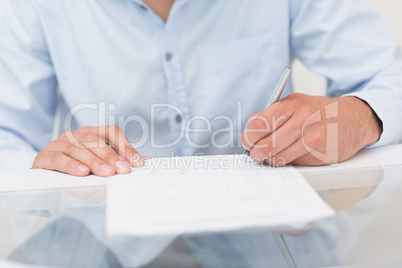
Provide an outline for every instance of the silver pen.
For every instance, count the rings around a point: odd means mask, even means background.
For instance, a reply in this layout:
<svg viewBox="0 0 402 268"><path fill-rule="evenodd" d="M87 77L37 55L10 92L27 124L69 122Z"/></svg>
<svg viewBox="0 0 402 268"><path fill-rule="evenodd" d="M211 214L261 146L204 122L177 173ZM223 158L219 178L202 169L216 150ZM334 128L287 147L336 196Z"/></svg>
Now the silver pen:
<svg viewBox="0 0 402 268"><path fill-rule="evenodd" d="M290 67L286 67L284 72L281 77L274 91L265 108L266 109L279 100L282 93L290 77L292 72L292 68ZM245 154L249 156L250 155L250 151L248 150L246 150Z"/></svg>

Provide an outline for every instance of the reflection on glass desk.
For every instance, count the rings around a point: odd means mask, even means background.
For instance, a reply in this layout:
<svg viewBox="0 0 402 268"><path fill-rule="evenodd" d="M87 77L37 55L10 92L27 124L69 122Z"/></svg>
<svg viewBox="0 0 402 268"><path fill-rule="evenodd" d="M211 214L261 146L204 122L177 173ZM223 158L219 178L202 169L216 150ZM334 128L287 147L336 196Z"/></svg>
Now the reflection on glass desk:
<svg viewBox="0 0 402 268"><path fill-rule="evenodd" d="M28 267L32 265L43 267L153 267L179 268L229 267L289 267L270 230L262 229L176 236L134 237L105 237L106 203L106 187L90 187L60 190L4 193L0 195L0 267ZM336 267L348 265L377 265L381 267L402 267L402 173L402 166L308 173L301 173L326 202L338 212L334 218L313 223L307 230L275 230L283 235L297 267Z"/></svg>

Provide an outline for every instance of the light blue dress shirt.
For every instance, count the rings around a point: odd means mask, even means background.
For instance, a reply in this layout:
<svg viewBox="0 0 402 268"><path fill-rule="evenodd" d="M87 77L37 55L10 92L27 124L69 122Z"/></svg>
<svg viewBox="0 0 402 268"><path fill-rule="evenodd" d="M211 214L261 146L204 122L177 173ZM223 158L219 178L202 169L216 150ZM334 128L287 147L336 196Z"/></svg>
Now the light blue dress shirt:
<svg viewBox="0 0 402 268"><path fill-rule="evenodd" d="M0 0L0 169L15 169L30 168L36 154L48 144L52 136L56 116L62 118L54 133L86 126L118 124L141 154L152 157L157 156L205 154L223 154L244 152L240 142L240 136L249 115L262 110L285 66L289 65L294 57L298 58L312 70L328 78L328 96L332 97L350 94L365 100L375 111L383 123L384 131L376 146L399 142L402 137L402 65L399 45L372 7L365 0L251 0L176 0L166 24L140 0ZM284 95L291 93L290 85Z"/></svg>

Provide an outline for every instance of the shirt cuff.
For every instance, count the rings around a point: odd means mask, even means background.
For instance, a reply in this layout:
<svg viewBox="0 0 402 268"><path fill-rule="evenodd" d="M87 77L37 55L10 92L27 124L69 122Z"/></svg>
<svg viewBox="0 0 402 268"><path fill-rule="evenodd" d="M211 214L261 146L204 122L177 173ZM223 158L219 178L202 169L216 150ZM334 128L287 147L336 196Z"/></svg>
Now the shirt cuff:
<svg viewBox="0 0 402 268"><path fill-rule="evenodd" d="M386 145L398 143L402 142L402 134L401 113L398 108L395 102L395 97L390 96L388 91L382 90L369 90L365 91L359 91L350 93L342 96L353 96L365 101L377 115L382 122L383 126L383 131L381 135L379 140L375 143L364 148L374 148Z"/></svg>
<svg viewBox="0 0 402 268"><path fill-rule="evenodd" d="M37 152L33 151L10 151L8 153L7 151L1 153L7 157L1 161L0 166L0 170L18 170L31 169L35 158L37 154Z"/></svg>

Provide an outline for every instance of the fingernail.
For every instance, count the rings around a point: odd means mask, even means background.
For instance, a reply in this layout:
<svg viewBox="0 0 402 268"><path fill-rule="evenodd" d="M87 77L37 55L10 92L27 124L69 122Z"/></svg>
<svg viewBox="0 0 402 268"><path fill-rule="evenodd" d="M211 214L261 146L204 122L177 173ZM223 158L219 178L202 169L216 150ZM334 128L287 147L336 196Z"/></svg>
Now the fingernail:
<svg viewBox="0 0 402 268"><path fill-rule="evenodd" d="M84 165L80 165L79 164L78 169L81 173L85 173L88 172L88 167Z"/></svg>
<svg viewBox="0 0 402 268"><path fill-rule="evenodd" d="M130 164L126 161L120 160L122 161L118 161L116 164L117 173L128 173L130 170Z"/></svg>
<svg viewBox="0 0 402 268"><path fill-rule="evenodd" d="M133 154L131 157L132 161L136 161L137 162L141 160L143 158L138 154Z"/></svg>
<svg viewBox="0 0 402 268"><path fill-rule="evenodd" d="M134 154L132 157L132 166L135 167L140 167L144 166L144 158L143 158L138 154Z"/></svg>
<svg viewBox="0 0 402 268"><path fill-rule="evenodd" d="M114 169L111 165L107 164L103 164L101 167L101 171L105 173L109 173L113 171Z"/></svg>

